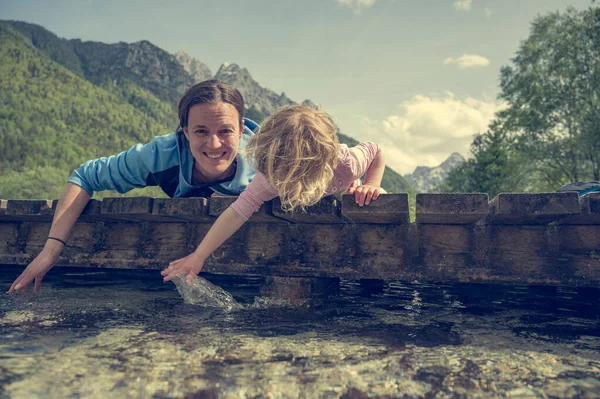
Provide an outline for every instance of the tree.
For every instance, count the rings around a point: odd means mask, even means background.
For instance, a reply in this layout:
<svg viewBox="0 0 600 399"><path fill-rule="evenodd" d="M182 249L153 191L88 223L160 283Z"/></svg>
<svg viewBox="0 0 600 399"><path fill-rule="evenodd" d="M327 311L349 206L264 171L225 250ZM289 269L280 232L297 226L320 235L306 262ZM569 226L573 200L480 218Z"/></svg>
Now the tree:
<svg viewBox="0 0 600 399"><path fill-rule="evenodd" d="M600 8L592 7L581 12L570 7L565 13L556 12L536 18L532 24L531 35L520 46L510 66L501 68L501 97L509 106L498 114L504 126L513 136L518 150L524 154L532 170L546 181L548 186L556 187L566 182L590 179L600 180Z"/></svg>
<svg viewBox="0 0 600 399"><path fill-rule="evenodd" d="M524 176L528 175L527 169L523 167L522 155L515 150L514 143L515 139L510 137L500 122L496 120L490 126L486 133L477 135L471 145L470 155L469 159L450 172L439 191L454 192L480 192L487 193L492 197L501 192L522 191L526 189Z"/></svg>

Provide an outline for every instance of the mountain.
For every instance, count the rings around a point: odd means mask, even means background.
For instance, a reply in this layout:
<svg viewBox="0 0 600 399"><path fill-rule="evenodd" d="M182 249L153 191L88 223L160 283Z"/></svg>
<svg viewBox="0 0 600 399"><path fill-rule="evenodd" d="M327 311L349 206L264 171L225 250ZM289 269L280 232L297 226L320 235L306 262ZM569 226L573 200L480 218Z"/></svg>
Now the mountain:
<svg viewBox="0 0 600 399"><path fill-rule="evenodd" d="M0 23L0 154L0 198L57 198L67 177L73 169L86 160L119 152L138 142L147 142L157 135L163 134L171 129L161 122L166 118L162 105L151 94L136 86L120 88L124 94L142 101L147 99L147 104L158 104L153 111L154 117L143 110L130 104L119 96L95 85L58 64L34 47L31 41L6 24Z"/></svg>
<svg viewBox="0 0 600 399"><path fill-rule="evenodd" d="M271 90L261 87L252 77L248 70L240 67L236 64L230 64L226 62L221 65L214 78L219 81L235 86L240 92L244 98L247 108L257 115L253 115L255 119L261 120L278 108L295 104L295 102L289 99L284 93L278 94Z"/></svg>
<svg viewBox="0 0 600 399"><path fill-rule="evenodd" d="M34 46L49 58L96 85L103 86L124 81L132 82L174 107L187 88L198 82L206 79L211 73L207 66L185 54L171 54L147 41L142 41L129 44L123 42L112 44L75 39L67 40L58 37L41 26L18 21L3 21L28 38Z"/></svg>
<svg viewBox="0 0 600 399"><path fill-rule="evenodd" d="M183 51L171 54L147 41L110 44L60 38L41 26L17 21L0 21L0 27L6 38L2 42L2 63L6 70L0 73L2 127L0 138L6 138L4 149L16 148L19 159L10 164L8 156L0 165L8 166L0 176L0 188L3 182L2 177L12 173L13 183L19 181L17 174L31 171L35 167L56 167L56 171L46 175L69 174L73 167L84 160L121 151L133 143L147 141L156 135L174 131L177 125L176 105L186 89L197 82L213 77L209 68ZM283 93L278 94L255 81L247 69L234 64L223 63L213 78L236 86L244 96L247 106L246 115L259 122L276 108L296 103ZM403 192L409 190L409 185L401 176L388 168L382 184L389 192ZM20 87L11 76L17 70L24 82ZM350 145L355 140L340 133L340 141ZM15 56L14 52L27 54L26 60ZM30 122L43 120L44 126ZM25 147L29 141L32 145L27 151ZM303 103L312 104L309 99ZM131 114L129 119L122 117Z"/></svg>
<svg viewBox="0 0 600 399"><path fill-rule="evenodd" d="M174 54L178 62L183 66L185 71L192 77L194 82L200 82L214 78L211 70L203 63L187 54L183 49Z"/></svg>
<svg viewBox="0 0 600 399"><path fill-rule="evenodd" d="M405 175L404 177L415 190L420 193L426 193L438 187L446 178L449 172L464 162L465 162L465 158L461 154L454 152L442 163L436 167L418 166L412 174Z"/></svg>

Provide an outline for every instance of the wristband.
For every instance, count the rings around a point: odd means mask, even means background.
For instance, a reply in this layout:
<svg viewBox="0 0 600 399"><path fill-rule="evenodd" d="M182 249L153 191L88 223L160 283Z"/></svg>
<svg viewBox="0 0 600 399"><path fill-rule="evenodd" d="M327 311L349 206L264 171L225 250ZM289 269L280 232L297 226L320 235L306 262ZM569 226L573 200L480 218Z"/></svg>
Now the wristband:
<svg viewBox="0 0 600 399"><path fill-rule="evenodd" d="M54 237L48 236L47 239L50 239L55 240L60 242L65 246L67 245L66 242L61 239Z"/></svg>

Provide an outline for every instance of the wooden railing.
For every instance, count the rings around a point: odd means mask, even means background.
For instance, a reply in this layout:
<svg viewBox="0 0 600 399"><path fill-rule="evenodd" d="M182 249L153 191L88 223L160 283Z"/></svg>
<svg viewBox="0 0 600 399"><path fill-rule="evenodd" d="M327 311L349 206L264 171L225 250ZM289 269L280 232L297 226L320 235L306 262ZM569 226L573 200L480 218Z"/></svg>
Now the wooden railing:
<svg viewBox="0 0 600 399"><path fill-rule="evenodd" d="M287 213L282 211L278 200L266 203L250 221L210 257L203 270L212 273L294 277L343 277L363 279L393 279L453 282L497 282L600 287L600 192L579 198L576 193L545 193L540 194L501 194L488 202L487 194L418 194L416 200L416 223L409 223L408 198L406 194L383 195L369 206L358 207L348 195L339 200L329 197L304 212ZM159 199L136 197L92 200L82 214L58 263L63 266L162 269L172 260L185 256L195 249L214 221L236 198L230 197L175 199ZM26 265L43 248L57 202L43 200L0 200L0 265Z"/></svg>

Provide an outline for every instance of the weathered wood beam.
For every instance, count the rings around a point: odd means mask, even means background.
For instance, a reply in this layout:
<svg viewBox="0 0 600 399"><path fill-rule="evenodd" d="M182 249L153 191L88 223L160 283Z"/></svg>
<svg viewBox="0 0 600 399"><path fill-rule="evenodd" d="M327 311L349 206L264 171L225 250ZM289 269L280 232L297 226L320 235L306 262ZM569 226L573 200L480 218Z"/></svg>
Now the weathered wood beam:
<svg viewBox="0 0 600 399"><path fill-rule="evenodd" d="M417 194L416 199L416 222L424 224L469 224L477 222L489 214L488 194Z"/></svg>
<svg viewBox="0 0 600 399"><path fill-rule="evenodd" d="M134 221L139 221L146 220L151 221L157 218L152 213L154 199L150 197L117 197L115 198L106 198L102 200L101 207L100 218L107 220L114 220L121 221L125 220Z"/></svg>
<svg viewBox="0 0 600 399"><path fill-rule="evenodd" d="M331 197L323 205L308 212L287 214L294 222L283 221L265 206L263 219L251 219L207 261L203 271L214 273L293 277L343 277L363 279L392 279L457 282L492 282L587 286L600 287L600 231L598 221L598 196L578 198L561 194L547 194L536 199L511 196L503 205L501 196L496 209L490 204L491 218L476 219L482 214L485 195L450 196L420 195L421 223L406 223L406 196L382 196L378 206L357 207L351 196L342 198L341 204ZM162 269L172 260L188 255L204 237L215 219L234 199L225 197L207 202L201 199L179 200L141 200L116 203L112 200L91 202L68 240L58 265L72 266ZM0 264L26 265L39 253L45 244L55 203L35 201L21 202L1 201L0 208L7 210L0 214ZM333 222L323 223L322 217Z"/></svg>
<svg viewBox="0 0 600 399"><path fill-rule="evenodd" d="M274 216L292 222L325 224L338 223L345 223L341 216L340 204L339 203L334 196L327 196L318 203L303 210L296 210L292 212L287 212L282 209L280 200L277 196L272 202L272 211Z"/></svg>
<svg viewBox="0 0 600 399"><path fill-rule="evenodd" d="M376 201L372 201L368 206L360 206L356 203L354 195L348 194L342 195L341 206L341 213L342 217L355 223L380 224L405 224L409 222L409 213L408 194L393 194L381 195Z"/></svg>
<svg viewBox="0 0 600 399"><path fill-rule="evenodd" d="M260 207L258 211L251 216L249 222L272 223L286 223L286 220L274 216L272 209L273 209L273 201L267 201ZM217 196L210 199L209 214L213 217L218 217L239 197L235 196Z"/></svg>
<svg viewBox="0 0 600 399"><path fill-rule="evenodd" d="M209 209L208 200L205 198L175 198L171 199L163 198L155 198L153 202L152 213L153 217L157 216L175 222L212 222L216 219L209 214Z"/></svg>
<svg viewBox="0 0 600 399"><path fill-rule="evenodd" d="M51 200L3 200L2 206L3 212L0 212L0 220L17 221L51 221L53 216L53 208Z"/></svg>
<svg viewBox="0 0 600 399"><path fill-rule="evenodd" d="M573 224L577 225L584 224L593 224L600 225L600 192L594 192L596 193L591 193L579 198L579 213L575 215L564 218L558 221L561 224Z"/></svg>
<svg viewBox="0 0 600 399"><path fill-rule="evenodd" d="M490 205L489 214L484 223L497 224L545 224L551 222L557 221L566 217L577 215L580 213L580 209L577 192L563 192L561 193L547 193L527 194L505 193L499 194L490 201Z"/></svg>

